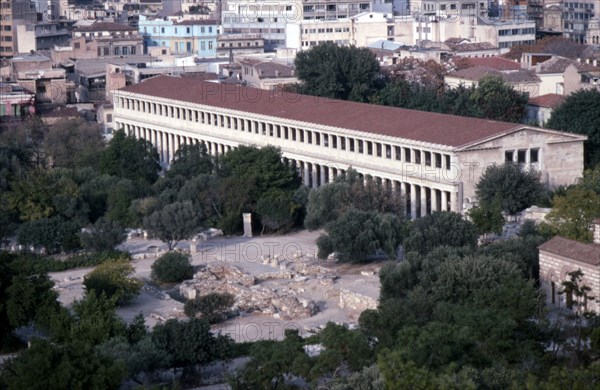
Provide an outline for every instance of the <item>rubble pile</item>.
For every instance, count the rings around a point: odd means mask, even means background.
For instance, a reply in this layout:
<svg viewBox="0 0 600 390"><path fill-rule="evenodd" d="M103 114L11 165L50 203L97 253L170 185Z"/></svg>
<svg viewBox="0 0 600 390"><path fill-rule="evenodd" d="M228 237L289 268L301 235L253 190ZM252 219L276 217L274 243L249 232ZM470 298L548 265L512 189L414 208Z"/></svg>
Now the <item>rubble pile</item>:
<svg viewBox="0 0 600 390"><path fill-rule="evenodd" d="M254 312L270 315L279 319L294 319L307 318L314 315L319 311L319 307L314 301L298 296L303 290L284 287L272 288L258 284L253 276L232 265L222 264L208 264L201 267L192 280L186 281L180 285L180 293L185 297L190 299L211 293L228 293L234 295L235 299L234 311L247 313ZM294 277L286 274L286 278Z"/></svg>

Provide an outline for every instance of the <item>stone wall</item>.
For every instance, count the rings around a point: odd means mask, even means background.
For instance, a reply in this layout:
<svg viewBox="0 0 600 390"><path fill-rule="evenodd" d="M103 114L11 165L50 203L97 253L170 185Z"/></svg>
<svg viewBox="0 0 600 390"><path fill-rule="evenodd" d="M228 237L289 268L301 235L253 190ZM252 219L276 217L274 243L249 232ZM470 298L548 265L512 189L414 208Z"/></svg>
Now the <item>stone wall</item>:
<svg viewBox="0 0 600 390"><path fill-rule="evenodd" d="M550 253L544 251L540 251L539 259L540 271L540 278L541 288L545 291L547 304L559 307L565 307L566 303L564 295L560 295L557 293L563 289L561 283L567 279L567 273L581 269L584 274L582 282L593 290L589 294L595 297L600 297L600 266L594 266L578 262ZM588 303L588 309L593 310L600 314L600 301L596 300ZM553 289L554 291L554 303L552 297Z"/></svg>
<svg viewBox="0 0 600 390"><path fill-rule="evenodd" d="M354 292L344 288L339 291L339 306L342 308L347 308L359 311L361 312L368 309L377 309L378 304L377 299Z"/></svg>

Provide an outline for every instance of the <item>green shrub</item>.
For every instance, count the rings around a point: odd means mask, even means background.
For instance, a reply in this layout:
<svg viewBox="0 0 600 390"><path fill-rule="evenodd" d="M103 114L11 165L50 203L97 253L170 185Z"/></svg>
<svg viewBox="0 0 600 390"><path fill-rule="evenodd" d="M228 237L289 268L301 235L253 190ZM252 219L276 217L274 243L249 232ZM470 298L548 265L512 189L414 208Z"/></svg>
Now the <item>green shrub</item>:
<svg viewBox="0 0 600 390"><path fill-rule="evenodd" d="M234 296L228 293L211 293L206 295L197 297L195 299L185 302L184 311L189 318L193 318L199 315L203 319L207 320L211 324L217 323L226 319L226 313L233 305L235 301Z"/></svg>
<svg viewBox="0 0 600 390"><path fill-rule="evenodd" d="M84 284L88 293L94 293L97 295L105 294L108 298L115 298L118 304L123 304L128 302L138 295L142 286L142 282L136 279L130 277L134 272L134 268L129 262L127 258L120 258L112 261L106 262L100 265L94 270L85 276L84 280Z"/></svg>
<svg viewBox="0 0 600 390"><path fill-rule="evenodd" d="M18 273L30 275L35 274L40 274L52 272L59 272L77 268L92 267L114 259L123 258L129 259L129 253L115 250L86 254L72 256L64 260L31 254L21 254L18 262L14 262L13 266Z"/></svg>
<svg viewBox="0 0 600 390"><path fill-rule="evenodd" d="M154 280L160 283L178 283L193 277L194 269L190 263L190 259L188 255L178 252L168 252L155 261L152 265L152 270L151 275Z"/></svg>

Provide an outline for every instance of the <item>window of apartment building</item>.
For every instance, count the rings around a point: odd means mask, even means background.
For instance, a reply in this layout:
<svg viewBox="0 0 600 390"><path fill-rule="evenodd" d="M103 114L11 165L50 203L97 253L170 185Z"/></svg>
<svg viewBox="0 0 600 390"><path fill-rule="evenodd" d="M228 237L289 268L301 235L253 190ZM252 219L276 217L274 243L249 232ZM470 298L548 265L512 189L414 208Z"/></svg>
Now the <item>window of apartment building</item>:
<svg viewBox="0 0 600 390"><path fill-rule="evenodd" d="M376 154L378 157L382 157L382 145L380 143L376 143Z"/></svg>
<svg viewBox="0 0 600 390"><path fill-rule="evenodd" d="M419 150L414 150L414 160L415 164L421 164L421 151Z"/></svg>
<svg viewBox="0 0 600 390"><path fill-rule="evenodd" d="M346 150L346 144L345 139L346 141L345 137L340 137L340 149L342 150Z"/></svg>
<svg viewBox="0 0 600 390"><path fill-rule="evenodd" d="M131 46L130 50L130 54L133 55L137 54L136 53L136 48L135 46Z"/></svg>
<svg viewBox="0 0 600 390"><path fill-rule="evenodd" d="M329 136L327 134L323 134L323 146L325 147L329 147Z"/></svg>
<svg viewBox="0 0 600 390"><path fill-rule="evenodd" d="M201 33L205 33L205 28L203 25L201 28Z"/></svg>
<svg viewBox="0 0 600 390"><path fill-rule="evenodd" d="M128 55L129 53L128 47L122 47L122 54L124 55Z"/></svg>
<svg viewBox="0 0 600 390"><path fill-rule="evenodd" d="M369 155L373 155L373 143L369 141L366 142L367 150L367 154Z"/></svg>
<svg viewBox="0 0 600 390"><path fill-rule="evenodd" d="M212 27L210 26L209 25L208 32L210 33L214 32L213 31Z"/></svg>
<svg viewBox="0 0 600 390"><path fill-rule="evenodd" d="M431 166L432 164L431 156L431 152L426 151L424 154L425 154L425 165L427 166Z"/></svg>
<svg viewBox="0 0 600 390"><path fill-rule="evenodd" d="M358 153L364 153L363 145L363 141L361 140L357 140L357 145L358 143L357 147Z"/></svg>
<svg viewBox="0 0 600 390"><path fill-rule="evenodd" d="M178 28L175 28L174 31L176 35L178 32Z"/></svg>
<svg viewBox="0 0 600 390"><path fill-rule="evenodd" d="M352 138L348 138L348 147L349 151L354 152L355 150L355 140Z"/></svg>
<svg viewBox="0 0 600 390"><path fill-rule="evenodd" d="M404 148L405 161L410 163L412 161L411 156L411 149L407 148Z"/></svg>
<svg viewBox="0 0 600 390"><path fill-rule="evenodd" d="M117 55L121 55L121 51L120 49L122 48L118 47L114 47L114 55L119 56Z"/></svg>
<svg viewBox="0 0 600 390"><path fill-rule="evenodd" d="M208 50L212 50L213 48L213 43L212 41L208 41Z"/></svg>
<svg viewBox="0 0 600 390"><path fill-rule="evenodd" d="M191 33L191 31L190 27L188 27L187 26L186 31L187 34Z"/></svg>
<svg viewBox="0 0 600 390"><path fill-rule="evenodd" d="M161 27L161 33L165 34L163 33L165 33L165 28L163 27Z"/></svg>
<svg viewBox="0 0 600 390"><path fill-rule="evenodd" d="M391 159L392 157L392 149L390 145L385 145L385 152L386 158Z"/></svg>
<svg viewBox="0 0 600 390"><path fill-rule="evenodd" d="M205 41L201 41L200 43L200 47L201 51L202 51L206 50L206 46ZM224 47L224 44L223 45Z"/></svg>
<svg viewBox="0 0 600 390"><path fill-rule="evenodd" d="M306 134L307 142L308 144L312 144L312 133L311 131L307 131Z"/></svg>

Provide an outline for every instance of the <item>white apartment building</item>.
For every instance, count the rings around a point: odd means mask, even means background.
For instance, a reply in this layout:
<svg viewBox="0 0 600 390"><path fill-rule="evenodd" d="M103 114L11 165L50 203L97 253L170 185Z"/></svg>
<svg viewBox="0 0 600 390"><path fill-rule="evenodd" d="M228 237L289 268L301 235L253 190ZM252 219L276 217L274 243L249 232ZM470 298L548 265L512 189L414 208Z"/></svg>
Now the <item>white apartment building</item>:
<svg viewBox="0 0 600 390"><path fill-rule="evenodd" d="M281 149L284 161L297 168L307 186L318 187L351 168L392 188L406 200L406 212L414 218L436 211L449 210L461 212L475 203L475 185L488 165L503 163L507 160L536 167L541 173L542 181L551 187L571 184L582 175L584 136L522 125L352 102L334 100L277 91L272 91L165 76L159 76L114 92L114 116L115 128L149 141L157 148L162 163L168 166L181 144L204 142L211 154L221 154L240 145L275 146Z"/></svg>
<svg viewBox="0 0 600 390"><path fill-rule="evenodd" d="M366 12L347 18L343 18L330 20L324 19L309 19L291 23L286 26L286 47L299 50L306 50L321 43L332 42L341 45L354 45L360 47L367 47L370 43L382 40L395 40L395 23L390 14L371 12Z"/></svg>
<svg viewBox="0 0 600 390"><path fill-rule="evenodd" d="M372 11L372 0L346 0L342 1L328 0L292 0L283 2L275 0L254 1L250 0L232 0L223 5L222 13L222 28L224 33L262 34L265 40L265 45L267 50L285 46L286 42L286 25L291 24L297 24L304 20L331 20L345 19L358 14ZM375 1L381 5L384 1ZM391 15L391 3L389 7Z"/></svg>

